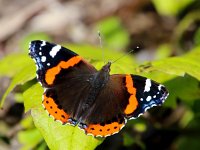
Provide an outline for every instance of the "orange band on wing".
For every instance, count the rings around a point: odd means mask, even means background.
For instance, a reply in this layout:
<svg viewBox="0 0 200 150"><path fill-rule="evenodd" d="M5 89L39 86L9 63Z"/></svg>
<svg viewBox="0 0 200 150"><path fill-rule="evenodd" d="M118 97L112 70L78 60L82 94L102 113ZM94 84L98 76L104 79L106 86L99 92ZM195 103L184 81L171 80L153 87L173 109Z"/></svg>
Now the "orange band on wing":
<svg viewBox="0 0 200 150"><path fill-rule="evenodd" d="M103 126L99 124L92 124L88 126L85 130L86 134L92 134L94 136L99 136L104 137L117 133L121 130L124 125L124 123L120 124L118 122L114 122L110 124L107 124Z"/></svg>
<svg viewBox="0 0 200 150"><path fill-rule="evenodd" d="M48 85L54 84L53 83L55 79L55 77L61 70L62 69L66 69L73 66L77 64L81 61L81 57L79 56L75 56L73 57L67 61L62 61L56 66L48 70L47 71L46 75L45 76L45 80Z"/></svg>
<svg viewBox="0 0 200 150"><path fill-rule="evenodd" d="M126 86L127 90L130 95L128 102L129 100L129 102L124 111L126 113L124 114L129 114L133 113L136 109L138 105L138 102L136 96L136 88L134 88L133 83L133 81L131 75L126 75Z"/></svg>
<svg viewBox="0 0 200 150"><path fill-rule="evenodd" d="M43 95L43 105L50 115L54 117L55 120L60 120L63 124L68 122L69 117L70 117L63 109L59 109L57 105L51 97L46 97L46 95Z"/></svg>

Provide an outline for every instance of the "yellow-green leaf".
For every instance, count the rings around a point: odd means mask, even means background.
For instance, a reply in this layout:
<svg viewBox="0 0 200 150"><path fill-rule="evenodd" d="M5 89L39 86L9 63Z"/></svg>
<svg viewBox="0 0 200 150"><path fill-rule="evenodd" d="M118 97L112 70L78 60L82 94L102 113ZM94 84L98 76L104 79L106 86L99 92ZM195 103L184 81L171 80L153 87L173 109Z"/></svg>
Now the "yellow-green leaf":
<svg viewBox="0 0 200 150"><path fill-rule="evenodd" d="M200 65L199 61L200 51L200 47L197 47L197 48L193 50L189 53L182 56L177 57L173 57L164 59L158 61L154 61L151 63L151 67L149 67L149 70L152 71L156 71L163 72L174 75L180 76L184 76L186 73L190 75L199 80L200 80Z"/></svg>
<svg viewBox="0 0 200 150"><path fill-rule="evenodd" d="M7 96L17 85L21 85L34 78L35 76L35 74L36 70L34 65L32 64L34 63L26 63L26 66L25 67L21 69L21 71L14 75L14 76L9 86L3 96L1 100L1 107L2 107Z"/></svg>
<svg viewBox="0 0 200 150"><path fill-rule="evenodd" d="M7 56L1 60L0 61L0 76L6 76L11 77L15 75L16 73L20 72L22 68L23 68L28 65L26 64L32 63L32 61L28 56L28 54L11 54Z"/></svg>

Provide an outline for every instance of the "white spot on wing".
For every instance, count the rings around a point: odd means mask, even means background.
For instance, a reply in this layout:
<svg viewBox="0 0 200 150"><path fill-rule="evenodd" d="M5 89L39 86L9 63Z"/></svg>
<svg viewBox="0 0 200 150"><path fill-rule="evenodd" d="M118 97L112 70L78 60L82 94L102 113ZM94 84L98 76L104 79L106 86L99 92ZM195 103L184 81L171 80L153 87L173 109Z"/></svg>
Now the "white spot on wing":
<svg viewBox="0 0 200 150"><path fill-rule="evenodd" d="M150 79L146 79L144 92L149 92L151 87L151 80Z"/></svg>
<svg viewBox="0 0 200 150"><path fill-rule="evenodd" d="M50 63L47 63L47 66L50 66Z"/></svg>
<svg viewBox="0 0 200 150"><path fill-rule="evenodd" d="M161 91L161 87L164 86L160 84L158 87L158 90Z"/></svg>
<svg viewBox="0 0 200 150"><path fill-rule="evenodd" d="M46 61L46 57L44 56L42 56L41 59L42 62L45 62Z"/></svg>
<svg viewBox="0 0 200 150"><path fill-rule="evenodd" d="M46 42L44 41L42 41L41 47L46 45Z"/></svg>
<svg viewBox="0 0 200 150"><path fill-rule="evenodd" d="M149 107L147 107L144 109L144 113L145 112L149 109L151 108Z"/></svg>
<svg viewBox="0 0 200 150"><path fill-rule="evenodd" d="M154 95L153 98L156 98L156 95Z"/></svg>
<svg viewBox="0 0 200 150"><path fill-rule="evenodd" d="M153 107L158 106L156 104L152 104L151 107Z"/></svg>
<svg viewBox="0 0 200 150"><path fill-rule="evenodd" d="M55 57L55 56L57 53L61 48L61 46L59 45L57 45L53 47L49 54L50 54L51 57Z"/></svg>
<svg viewBox="0 0 200 150"><path fill-rule="evenodd" d="M152 98L153 97L149 96L146 98L146 101L150 101Z"/></svg>
<svg viewBox="0 0 200 150"><path fill-rule="evenodd" d="M42 55L42 52L39 52L39 55Z"/></svg>

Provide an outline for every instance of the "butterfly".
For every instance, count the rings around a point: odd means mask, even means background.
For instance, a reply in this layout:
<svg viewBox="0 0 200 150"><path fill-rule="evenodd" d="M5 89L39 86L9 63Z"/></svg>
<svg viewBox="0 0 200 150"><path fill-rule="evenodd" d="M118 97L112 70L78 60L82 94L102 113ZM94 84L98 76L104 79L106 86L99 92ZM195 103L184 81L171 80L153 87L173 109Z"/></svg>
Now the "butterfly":
<svg viewBox="0 0 200 150"><path fill-rule="evenodd" d="M41 84L44 89L42 104L49 114L56 120L62 122L63 125L66 124L77 126L81 129L84 130L87 135L92 135L95 137L106 137L119 132L125 125L128 120L137 118L149 109L149 108L163 104L169 94L165 86L145 77L131 74L114 74L110 75L111 62L109 62L103 66L100 70L98 70L80 56L72 51L62 46L45 41L40 40L30 41L29 50L29 54L36 64L37 70L37 79Z"/></svg>

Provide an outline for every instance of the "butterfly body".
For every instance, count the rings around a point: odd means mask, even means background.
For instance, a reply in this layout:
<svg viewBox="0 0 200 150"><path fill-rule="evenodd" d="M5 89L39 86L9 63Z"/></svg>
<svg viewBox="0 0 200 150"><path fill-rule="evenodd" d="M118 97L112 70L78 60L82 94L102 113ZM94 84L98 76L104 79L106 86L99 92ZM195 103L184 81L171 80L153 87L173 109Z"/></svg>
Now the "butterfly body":
<svg viewBox="0 0 200 150"><path fill-rule="evenodd" d="M77 125L87 134L104 137L115 134L121 130L129 119L137 118L148 109L155 106L160 105L164 102L168 95L166 88L160 84L144 77L128 74L118 74L110 75L111 62L109 62L102 67L99 71L75 53L68 49L58 45L44 41L37 40L30 43L30 56L35 60L37 68L37 79L45 89L42 103L44 107L55 120L59 120L64 124Z"/></svg>

